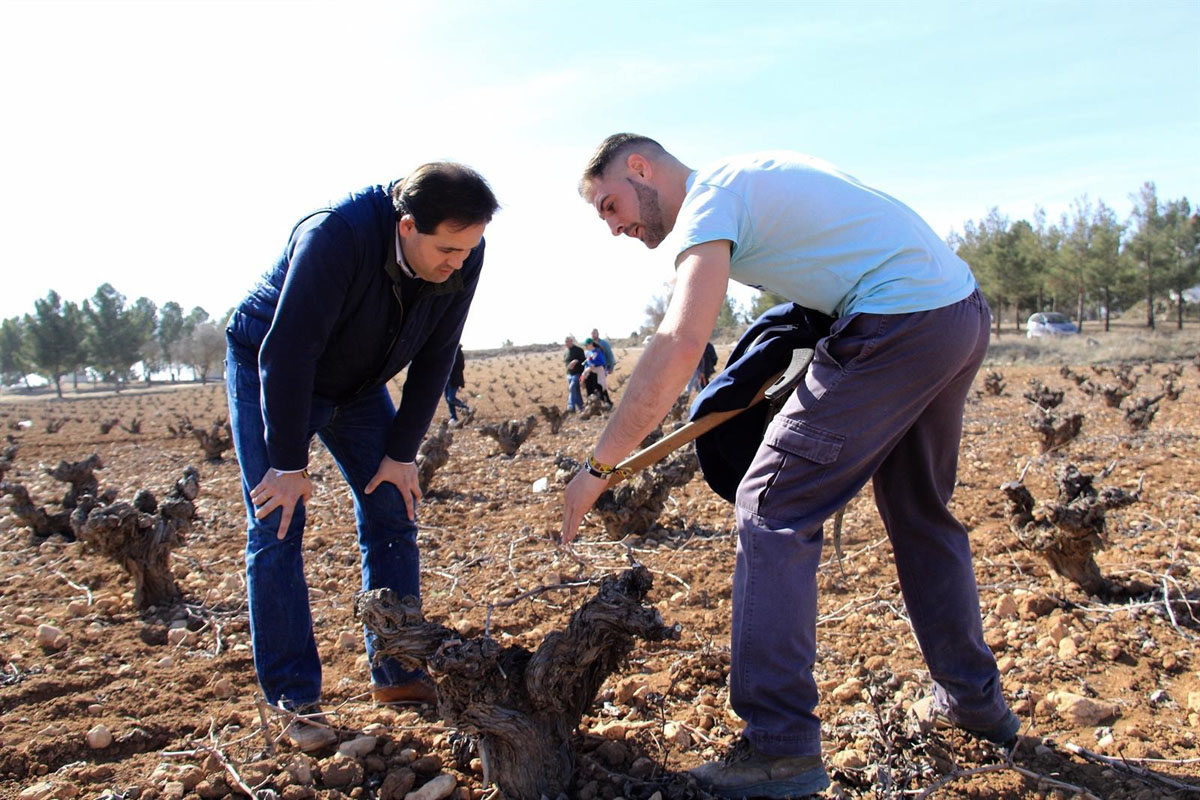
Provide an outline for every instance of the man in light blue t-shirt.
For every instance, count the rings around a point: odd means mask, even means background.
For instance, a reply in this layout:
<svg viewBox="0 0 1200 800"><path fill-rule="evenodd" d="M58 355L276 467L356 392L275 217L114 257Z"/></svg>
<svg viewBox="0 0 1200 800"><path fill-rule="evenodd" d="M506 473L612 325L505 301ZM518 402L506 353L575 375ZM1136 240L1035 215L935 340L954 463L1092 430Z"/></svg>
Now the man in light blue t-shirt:
<svg viewBox="0 0 1200 800"><path fill-rule="evenodd" d="M815 663L816 583L824 523L872 478L876 502L889 535L908 613L934 682L922 722L953 724L990 741L1009 745L1020 726L1001 695L998 669L984 639L967 532L946 508L955 483L964 400L988 346L989 313L970 270L910 208L824 162L792 151L729 157L694 171L647 137L620 133L603 141L584 171L579 191L615 235L625 234L654 249L673 233L677 285L662 322L635 369L586 467L565 490L562 540L573 540L583 516L607 486L609 473L664 417L695 367L718 317L730 277L836 318L803 381L769 425L754 460L739 486L736 503L739 539L734 573L730 702L747 726L731 757L694 770L697 780L716 795L783 797L816 793L830 783L821 763Z"/></svg>

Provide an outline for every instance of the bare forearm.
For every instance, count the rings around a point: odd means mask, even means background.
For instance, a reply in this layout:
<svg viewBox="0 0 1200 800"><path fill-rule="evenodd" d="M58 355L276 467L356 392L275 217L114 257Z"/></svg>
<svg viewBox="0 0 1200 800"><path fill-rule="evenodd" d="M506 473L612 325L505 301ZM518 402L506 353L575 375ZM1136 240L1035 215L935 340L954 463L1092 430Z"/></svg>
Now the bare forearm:
<svg viewBox="0 0 1200 800"><path fill-rule="evenodd" d="M621 401L597 443L595 455L602 463L615 464L629 454L663 419L674 403L693 372L705 345L705 341L677 333L660 331L651 341L632 374Z"/></svg>

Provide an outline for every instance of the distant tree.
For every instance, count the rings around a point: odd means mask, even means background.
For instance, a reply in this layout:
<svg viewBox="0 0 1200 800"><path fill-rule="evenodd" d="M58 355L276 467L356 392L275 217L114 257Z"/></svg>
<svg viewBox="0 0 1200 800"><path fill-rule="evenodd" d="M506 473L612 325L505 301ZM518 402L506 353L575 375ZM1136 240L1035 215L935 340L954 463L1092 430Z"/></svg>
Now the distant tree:
<svg viewBox="0 0 1200 800"><path fill-rule="evenodd" d="M1091 217L1091 237L1089 270L1089 284L1099 291L1103 309L1105 333L1109 331L1111 317L1119 294L1124 296L1133 283L1135 270L1131 259L1122 255L1121 243L1124 227L1118 221L1115 212L1100 200Z"/></svg>
<svg viewBox="0 0 1200 800"><path fill-rule="evenodd" d="M185 321L182 307L174 301L170 301L162 305L159 311L157 327L155 331L155 339L158 349L158 358L160 363L166 366L170 373L172 382L176 379L175 361L172 356L172 349L184 336Z"/></svg>
<svg viewBox="0 0 1200 800"><path fill-rule="evenodd" d="M184 321L184 326L183 331L185 336L191 334L199 324L206 322L211 318L206 310L201 307L197 306L190 311Z"/></svg>
<svg viewBox="0 0 1200 800"><path fill-rule="evenodd" d="M673 294L674 286L673 281L665 283L663 293L654 296L644 309L645 318L640 335L647 335L655 333L661 324Z"/></svg>
<svg viewBox="0 0 1200 800"><path fill-rule="evenodd" d="M131 335L138 341L138 354L142 363L143 375L145 382L150 384L152 373L162 368L166 364L159 359L157 342L155 338L158 311L156 305L146 297L139 297L129 311Z"/></svg>
<svg viewBox="0 0 1200 800"><path fill-rule="evenodd" d="M1045 210L1037 206L1028 233L1018 243L1030 283L1028 288L1036 293L1034 304L1035 310L1058 310L1059 298L1073 296L1077 288L1064 268L1061 249L1064 236L1062 229L1054 225L1048 225Z"/></svg>
<svg viewBox="0 0 1200 800"><path fill-rule="evenodd" d="M1200 216L1194 214L1186 197L1179 200L1167 202L1164 216L1165 236L1168 246L1163 265L1163 283L1174 295L1177 313L1177 329L1182 330L1185 304L1184 293L1200 280Z"/></svg>
<svg viewBox="0 0 1200 800"><path fill-rule="evenodd" d="M1159 271L1167 260L1170 245L1167 238L1166 225L1157 196L1155 183L1147 181L1133 198L1135 205L1131 216L1136 224L1136 229L1126 248L1136 261L1142 274L1145 298L1147 305L1147 328L1156 328L1154 310L1155 296L1158 290Z"/></svg>
<svg viewBox="0 0 1200 800"><path fill-rule="evenodd" d="M106 283L99 287L93 297L83 302L83 311L88 323L87 348L91 367L106 378L114 380L118 391L128 376L132 366L141 359L144 343L149 334L145 317L146 308L144 304L132 309L126 307L125 297L110 284Z"/></svg>
<svg viewBox="0 0 1200 800"><path fill-rule="evenodd" d="M63 302L57 292L51 290L46 297L35 301L35 314L25 316L25 326L31 360L38 373L54 384L58 397L62 397L61 377L77 370L84 362L84 348L85 324L81 310L72 302Z"/></svg>
<svg viewBox="0 0 1200 800"><path fill-rule="evenodd" d="M728 294L724 299L714 329L714 335L720 337L736 335L739 329L744 322L743 317L732 298Z"/></svg>
<svg viewBox="0 0 1200 800"><path fill-rule="evenodd" d="M175 356L179 363L188 365L203 385L213 368L223 360L226 347L223 328L215 322L206 320L196 324L188 335L176 344Z"/></svg>
<svg viewBox="0 0 1200 800"><path fill-rule="evenodd" d="M1036 237L1033 227L1024 219L1013 224L995 208L991 208L987 217L977 223L971 220L965 223L963 234L951 233L949 240L956 253L971 266L982 291L992 308L996 334L1000 336L1003 311L1009 305L1013 307L1015 327L1019 329L1022 303L1030 304L1036 301L1037 291L1030 288L1035 282L1030 275L1032 258L1035 253L1032 240Z"/></svg>
<svg viewBox="0 0 1200 800"><path fill-rule="evenodd" d="M766 311L780 304L789 302L786 298L776 293L769 290L762 290L755 295L747 314L748 321L752 321L756 319Z"/></svg>
<svg viewBox="0 0 1200 800"><path fill-rule="evenodd" d="M28 386L28 374L31 370L23 322L18 316L4 320L0 325L0 379L7 387L22 381Z"/></svg>

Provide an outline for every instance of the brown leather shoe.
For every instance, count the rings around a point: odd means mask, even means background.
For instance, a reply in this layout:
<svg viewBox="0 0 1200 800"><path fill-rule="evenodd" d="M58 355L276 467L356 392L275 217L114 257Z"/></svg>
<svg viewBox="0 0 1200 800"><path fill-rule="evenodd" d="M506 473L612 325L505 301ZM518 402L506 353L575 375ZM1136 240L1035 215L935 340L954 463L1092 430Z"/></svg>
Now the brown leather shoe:
<svg viewBox="0 0 1200 800"><path fill-rule="evenodd" d="M438 700L436 689L432 682L427 678L418 678L403 684L392 686L372 686L372 695L376 704L421 704L436 705Z"/></svg>

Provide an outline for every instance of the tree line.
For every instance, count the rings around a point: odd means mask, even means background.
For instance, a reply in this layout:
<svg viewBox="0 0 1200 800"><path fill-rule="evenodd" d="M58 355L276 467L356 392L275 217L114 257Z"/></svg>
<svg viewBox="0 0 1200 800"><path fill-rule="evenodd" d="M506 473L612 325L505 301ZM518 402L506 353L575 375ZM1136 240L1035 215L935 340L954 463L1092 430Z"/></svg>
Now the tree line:
<svg viewBox="0 0 1200 800"><path fill-rule="evenodd" d="M1011 314L1014 329L1021 329L1026 314L1038 311L1063 311L1072 315L1081 328L1085 320L1094 320L1108 332L1110 319L1144 302L1147 328L1157 328L1157 311L1173 306L1176 327L1182 328L1186 312L1185 292L1200 283L1200 213L1192 209L1187 198L1160 201L1155 184L1147 181L1133 197L1133 212L1124 222L1102 201L1092 204L1087 197L1078 198L1056 224L1048 224L1046 212L1037 208L1031 221L1023 219L1013 222L994 208L983 220L965 222L963 233L951 232L947 242L971 267L993 312L997 335L1001 332L1002 319ZM746 316L750 320L784 299L768 291L757 295Z"/></svg>
<svg viewBox="0 0 1200 800"><path fill-rule="evenodd" d="M80 376L114 383L118 391L134 378L134 367L140 365L141 378L149 384L152 375L167 372L171 381L177 380L180 370L186 368L203 383L224 357L225 344L223 326L198 305L185 315L182 305L171 300L160 307L144 296L132 302L107 282L81 303L65 300L54 290L34 303L34 312L0 321L0 379L6 387L22 382L29 386L29 375L38 375L53 385L61 398L63 377L70 377L76 389Z"/></svg>

